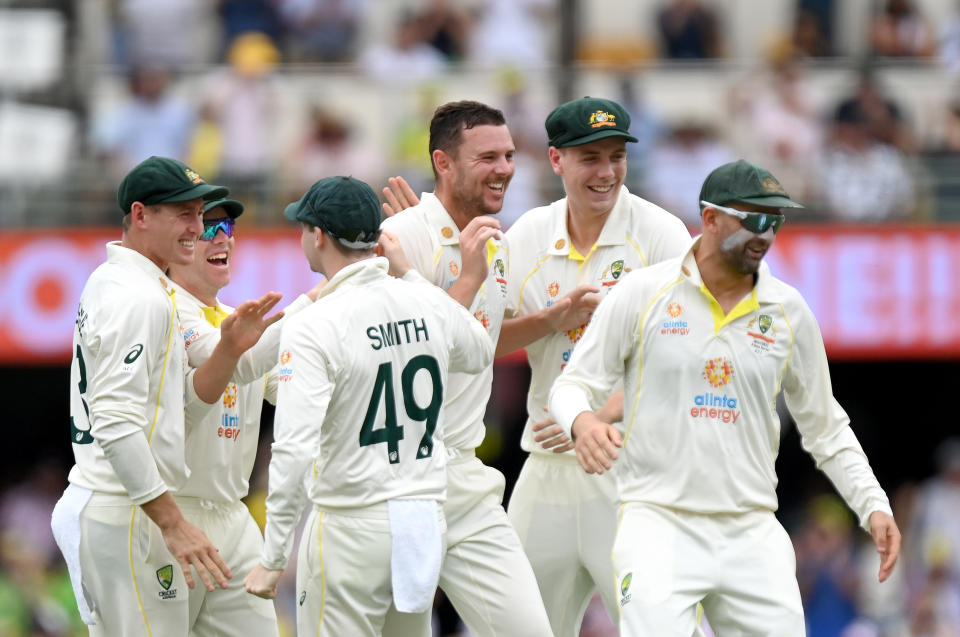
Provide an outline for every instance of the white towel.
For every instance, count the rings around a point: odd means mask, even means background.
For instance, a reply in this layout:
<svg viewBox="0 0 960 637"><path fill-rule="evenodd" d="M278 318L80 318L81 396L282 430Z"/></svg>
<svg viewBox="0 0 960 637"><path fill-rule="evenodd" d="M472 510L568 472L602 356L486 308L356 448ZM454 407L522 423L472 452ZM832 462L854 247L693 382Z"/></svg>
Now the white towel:
<svg viewBox="0 0 960 637"><path fill-rule="evenodd" d="M438 502L434 500L388 500L388 507L390 527L392 540L391 571L394 604L399 612L410 613L421 613L431 608L438 582L443 550L443 542Z"/></svg>
<svg viewBox="0 0 960 637"><path fill-rule="evenodd" d="M56 504L52 514L51 527L56 541L64 557L81 617L86 624L93 625L97 623L95 603L87 597L82 582L79 551L81 538L80 515L92 495L91 490L70 484Z"/></svg>

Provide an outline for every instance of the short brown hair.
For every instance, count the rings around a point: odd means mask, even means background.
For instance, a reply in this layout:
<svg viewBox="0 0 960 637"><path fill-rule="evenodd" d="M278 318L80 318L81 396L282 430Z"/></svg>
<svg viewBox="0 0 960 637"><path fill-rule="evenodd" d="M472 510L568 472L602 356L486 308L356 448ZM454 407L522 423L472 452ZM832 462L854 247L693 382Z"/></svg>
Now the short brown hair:
<svg viewBox="0 0 960 637"><path fill-rule="evenodd" d="M433 152L439 149L455 157L462 141L462 134L463 130L485 125L501 126L506 124L502 111L476 101L462 100L441 105L435 111L430 124L429 149L432 167ZM437 177L437 170L433 167L434 176Z"/></svg>

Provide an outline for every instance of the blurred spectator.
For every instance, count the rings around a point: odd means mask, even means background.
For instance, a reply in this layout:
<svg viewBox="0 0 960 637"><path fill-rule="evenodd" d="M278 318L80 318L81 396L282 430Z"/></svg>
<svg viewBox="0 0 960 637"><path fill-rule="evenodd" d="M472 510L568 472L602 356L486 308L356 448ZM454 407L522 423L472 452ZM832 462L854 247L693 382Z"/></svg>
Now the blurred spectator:
<svg viewBox="0 0 960 637"><path fill-rule="evenodd" d="M855 111L856 115L867 129L869 134L874 140L894 146L906 153L914 153L917 147L912 132L906 123L899 107L895 102L885 96L873 71L869 66L862 66L858 73L858 84L855 94L841 102L840 108Z"/></svg>
<svg viewBox="0 0 960 637"><path fill-rule="evenodd" d="M854 558L853 521L850 513L842 501L832 494L818 496L808 503L806 520L796 537L795 544L797 563L797 577L804 606L804 613L809 637L826 637L837 635L856 618L855 597L858 576Z"/></svg>
<svg viewBox="0 0 960 637"><path fill-rule="evenodd" d="M788 43L773 52L767 72L735 85L733 96L734 104L732 110L738 132L735 137L743 146L743 151L756 153L762 164L782 177L784 189L803 200L809 188L809 158L818 155L822 144L823 132L820 117L820 99L807 75L805 59L793 51Z"/></svg>
<svg viewBox="0 0 960 637"><path fill-rule="evenodd" d="M674 59L691 59L714 58L720 56L720 39L718 19L713 9L706 6L699 0L669 0L668 4L658 12L658 25L661 42L661 53L663 57Z"/></svg>
<svg viewBox="0 0 960 637"><path fill-rule="evenodd" d="M694 122L687 122L675 126L669 136L652 150L650 161L650 167L642 196L654 202L680 218L691 228L700 228L700 210L697 195L706 176L718 166L736 159L734 154L718 137L716 132L710 125Z"/></svg>
<svg viewBox="0 0 960 637"><path fill-rule="evenodd" d="M216 0L221 20L223 33L222 50L229 52L236 39L247 33L254 32L260 33L269 38L271 44L276 45L283 39L281 18L277 8L276 0Z"/></svg>
<svg viewBox="0 0 960 637"><path fill-rule="evenodd" d="M194 116L191 106L169 92L170 72L165 68L154 65L141 65L133 68L129 75L128 83L129 97L115 109L101 114L94 121L91 143L96 153L108 162L111 173L119 179L134 166L151 155L171 157L185 157L188 149L194 123Z"/></svg>
<svg viewBox="0 0 960 637"><path fill-rule="evenodd" d="M833 40L834 0L797 0L793 26L793 45L799 54L809 57L821 57L833 55Z"/></svg>
<svg viewBox="0 0 960 637"><path fill-rule="evenodd" d="M823 155L814 161L814 195L831 218L842 221L879 221L911 216L914 208L914 187L905 159L895 147L874 140L861 110L846 102L838 108L835 114L831 133Z"/></svg>
<svg viewBox="0 0 960 637"><path fill-rule="evenodd" d="M631 120L630 130L632 135L638 139L637 143L628 145L628 167L626 183L631 192L640 192L646 182L653 150L659 142L664 133L662 122L646 102L642 83L637 81L640 77L635 73L623 74L619 79L619 103L629 112Z"/></svg>
<svg viewBox="0 0 960 637"><path fill-rule="evenodd" d="M231 188L231 196L244 201L250 218L256 218L259 210L267 205L269 178L278 158L277 136L279 95L280 91L273 73L279 58L279 52L268 37L261 33L252 32L237 36L228 52L229 66L204 82L204 109L219 130L222 143L218 161L220 172L207 177Z"/></svg>
<svg viewBox="0 0 960 637"><path fill-rule="evenodd" d="M488 0L478 5L479 13L476 26L471 34L470 59L474 64L487 67L496 67L507 65L523 69L543 67L554 59L549 30L555 23L557 0Z"/></svg>
<svg viewBox="0 0 960 637"><path fill-rule="evenodd" d="M389 143L391 151L389 174L404 176L416 194L432 190L434 182L433 166L429 148L429 124L436 106L443 102L438 86L425 84L416 89L415 102L412 112L402 112L394 113L396 117L389 129L392 133Z"/></svg>
<svg viewBox="0 0 960 637"><path fill-rule="evenodd" d="M944 570L948 579L960 582L960 438L949 438L941 443L936 452L936 461L938 473L920 487L912 527L909 534L910 544L915 554L925 556L925 560L916 564L920 568L924 568L923 562Z"/></svg>
<svg viewBox="0 0 960 637"><path fill-rule="evenodd" d="M910 0L887 0L882 10L873 17L870 27L870 39L874 55L892 57L928 57L933 53L935 40L931 25Z"/></svg>
<svg viewBox="0 0 960 637"><path fill-rule="evenodd" d="M417 14L417 18L421 24L425 41L438 51L449 61L454 62L462 60L466 54L468 44L470 28L470 18L458 5L455 0L429 0L426 6Z"/></svg>
<svg viewBox="0 0 960 637"><path fill-rule="evenodd" d="M446 69L447 61L439 51L426 42L423 27L415 14L407 13L401 17L397 25L393 40L390 44L380 43L374 44L361 55L360 65L365 73L375 79L408 85L432 79Z"/></svg>
<svg viewBox="0 0 960 637"><path fill-rule="evenodd" d="M292 190L301 193L320 178L335 175L349 175L371 184L378 184L385 181L385 173L379 150L356 138L356 133L351 127L349 119L319 107L314 107L311 112L310 123L306 136L289 155L289 166L285 173L293 177Z"/></svg>
<svg viewBox="0 0 960 637"><path fill-rule="evenodd" d="M24 482L14 486L4 493L0 502L0 535L8 541L15 541L18 546L24 547L43 561L45 566L59 562L59 550L54 540L50 522L54 506L66 485L60 463L51 459L38 463Z"/></svg>
<svg viewBox="0 0 960 637"><path fill-rule="evenodd" d="M116 9L114 37L114 62L123 66L142 64L162 65L177 68L197 64L208 63L212 58L217 41L208 35L216 29L216 22L211 3L192 0L116 0Z"/></svg>
<svg viewBox="0 0 960 637"><path fill-rule="evenodd" d="M532 126L528 123L543 121L546 116L533 110L530 104L526 78L520 70L505 69L498 75L502 96L499 102L507 124L511 129L511 134L516 150L514 157L515 173L509 185L501 211L497 216L504 231L523 213L543 203L541 188L547 168L547 139L543 126Z"/></svg>
<svg viewBox="0 0 960 637"><path fill-rule="evenodd" d="M307 62L340 63L353 60L356 54L356 42L367 0L278 0L278 10L285 28L284 46L287 54L288 61L300 63Z"/></svg>

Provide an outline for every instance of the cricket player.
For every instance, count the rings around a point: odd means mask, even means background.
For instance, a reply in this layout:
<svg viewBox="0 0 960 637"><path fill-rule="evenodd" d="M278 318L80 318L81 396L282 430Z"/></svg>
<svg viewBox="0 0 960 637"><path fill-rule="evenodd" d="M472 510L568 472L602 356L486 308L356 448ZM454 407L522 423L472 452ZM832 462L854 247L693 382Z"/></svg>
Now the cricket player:
<svg viewBox="0 0 960 637"><path fill-rule="evenodd" d="M616 486L613 474L587 475L580 469L570 443L546 413L549 388L567 363L598 303L632 271L683 254L691 239L682 221L664 210L628 192L624 184L627 168L627 142L638 141L629 132L630 116L617 102L586 96L555 108L546 120L551 168L562 180L566 197L523 214L505 234L509 251L508 316L517 316L504 321L497 349L498 356L525 346L532 376L527 399L527 418L521 444L529 454L512 493L508 513L535 573L554 635L576 637L585 611L595 589L599 589L607 611L615 622L618 616L617 593L610 556L616 528ZM606 407L611 423L621 420L622 391Z"/></svg>
<svg viewBox="0 0 960 637"><path fill-rule="evenodd" d="M397 280L388 274L388 259L374 256L381 218L379 200L367 184L348 177L332 177L316 182L299 201L288 205L284 215L301 224L303 250L312 269L329 278L314 305L289 318L282 330L277 414L270 466L265 543L260 562L244 581L249 593L274 597L278 580L289 559L295 527L303 505L302 485L306 477L313 510L305 527L297 562L298 633L333 637L379 635L392 604L401 613L426 613L431 608L444 551L442 502L446 491L445 414L441 411L448 384L448 371L479 372L492 364L493 346L484 328L464 308L425 282Z"/></svg>
<svg viewBox="0 0 960 637"><path fill-rule="evenodd" d="M435 192L422 194L419 203L385 220L382 228L396 236L414 269L468 309L486 330L492 344L497 342L506 306L507 290L507 253L498 239L500 223L492 215L500 211L505 193L514 172L514 145L501 111L477 102L463 101L444 104L435 111L430 127L430 149L436 181ZM446 552L439 584L473 635L480 637L552 635L534 574L502 506L505 483L504 475L477 460L474 451L486 435L483 419L492 384L492 364L477 373L452 374L443 409L447 425L444 440L447 450L448 497L444 509L447 523ZM418 617L391 613L383 633L389 637L430 635L429 613Z"/></svg>
<svg viewBox="0 0 960 637"><path fill-rule="evenodd" d="M256 345L241 356L234 375L213 408L201 402L186 409L186 462L191 475L174 496L185 517L203 531L219 549L232 573L247 573L257 564L263 544L261 532L242 500L248 493L250 476L258 448L261 411L264 398L275 404L276 373L268 374L279 359L280 321L266 330ZM188 265L170 264L169 273L178 297L178 312L190 367L198 367L205 363L220 339L220 324L234 309L219 302L216 294L229 283L235 243L235 220L244 212L242 203L231 199L207 201L194 261ZM248 596L239 578L233 578L227 589L210 593L199 587L189 590L189 626L193 637L248 634L266 637L279 634L273 602ZM319 290L319 285L284 309L285 318L312 304Z"/></svg>
<svg viewBox="0 0 960 637"><path fill-rule="evenodd" d="M94 637L188 634L188 588L195 587L191 565L209 592L215 580L223 589L233 573L205 534L185 519L171 494L189 477L184 458L184 406L201 400L210 404L218 400L239 358L280 315L264 318L280 297L270 293L258 301L244 303L221 327L222 337L204 366L188 370L177 314L177 296L165 272L171 264L191 264L201 232L204 199L225 197L227 189L205 183L195 171L173 159L152 156L132 169L120 184L117 200L124 214L122 241L107 244L107 260L89 278L81 296L74 333L74 358L71 374L71 436L76 463L69 474L69 485L53 512L52 528L68 565L80 613Z"/></svg>
<svg viewBox="0 0 960 637"><path fill-rule="evenodd" d="M549 404L553 417L574 438L579 463L590 473L606 473L622 454L616 474L621 511L613 553L619 595L621 636L689 635L693 629L697 604L701 602L717 635L770 635L800 637L806 635L792 542L773 514L777 507L775 463L781 433L775 399L782 388L806 448L872 536L882 560L878 580L885 581L897 561L901 538L886 495L879 485L840 405L833 399L824 347L814 315L795 289L773 277L762 260L785 219L783 210L797 207L771 173L742 160L720 166L707 177L700 192L703 232L682 256L641 270L624 279L599 307L572 358L550 391ZM593 411L621 381L625 388L626 434L598 418Z"/></svg>

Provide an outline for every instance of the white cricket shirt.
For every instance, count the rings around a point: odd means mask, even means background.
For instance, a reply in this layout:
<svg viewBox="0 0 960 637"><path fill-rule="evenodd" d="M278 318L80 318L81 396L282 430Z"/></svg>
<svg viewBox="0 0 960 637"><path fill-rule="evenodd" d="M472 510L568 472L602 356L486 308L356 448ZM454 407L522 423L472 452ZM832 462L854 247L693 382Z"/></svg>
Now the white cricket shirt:
<svg viewBox="0 0 960 637"><path fill-rule="evenodd" d="M76 462L69 475L69 482L102 493L129 495L134 504L146 503L168 490L182 486L188 476L184 460L184 416L185 394L188 402L198 400L193 389L192 371L187 375L186 359L178 321L174 288L163 272L147 257L116 242L107 243L107 260L90 275L81 295L74 331L74 356L71 368L70 404L72 445Z"/></svg>
<svg viewBox="0 0 960 637"><path fill-rule="evenodd" d="M431 283L446 291L457 279L462 267L458 228L439 200L431 193L422 193L420 203L385 220L381 227L395 235L399 240L412 267ZM491 391L493 372L492 365L475 374L451 373L444 410L446 426L445 444L453 449L472 450L481 444L485 434L483 419ZM506 251L501 243L492 239L487 242L488 275L471 304L470 311L484 326L493 345L498 340L506 305L507 284Z"/></svg>
<svg viewBox="0 0 960 637"><path fill-rule="evenodd" d="M278 362L281 325L287 317L311 304L309 297L302 295L284 310L285 317L265 330L259 341L241 356L230 382L217 403L211 406L201 402L187 407L185 420L186 434L186 462L191 474L185 484L176 491L177 495L224 502L236 501L248 495L250 474L252 470L258 445L262 402L271 379L267 374ZM178 301L178 312L190 367L199 367L208 360L220 339L220 330L206 317L205 304L174 282ZM235 308L218 303L221 316L229 315Z"/></svg>
<svg viewBox="0 0 960 637"><path fill-rule="evenodd" d="M509 252L508 315L526 316L547 308L581 284L597 285L604 297L631 271L683 254L690 242L689 232L679 219L661 208L629 193L626 187L622 187L616 203L605 223L596 243L587 255L581 255L572 244L567 227L567 199L563 198L547 206L533 209L522 215L506 233L506 242ZM550 387L567 363L586 326L567 332L550 334L526 346L531 373L530 389L527 395L527 419L521 441L522 449L534 453L556 455L533 441L533 425L544 418Z"/></svg>
<svg viewBox="0 0 960 637"><path fill-rule="evenodd" d="M387 274L388 262L383 258L370 258L348 266L331 278L314 304L286 320L282 330L278 394L267 503L267 524L262 562L267 568L284 568L288 560L296 523L302 509L304 476L311 471L307 479L309 500L324 508L358 508L396 499L444 499L446 479L444 395L449 371L476 372L492 365L493 346L482 326L460 305L430 284L396 279Z"/></svg>
<svg viewBox="0 0 960 637"><path fill-rule="evenodd" d="M626 278L599 307L576 352L550 392L550 411L567 432L578 414L599 407L597 399L624 378L626 434L616 473L620 500L643 502L701 513L741 513L756 509L777 510L775 462L781 434L775 399L782 388L805 448L865 525L872 511L890 512L889 501L877 481L842 408L833 397L824 346L815 318L797 290L773 277L762 263L753 292L725 315L701 281L694 254L699 238L684 256L642 270Z"/></svg>

